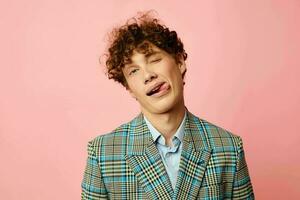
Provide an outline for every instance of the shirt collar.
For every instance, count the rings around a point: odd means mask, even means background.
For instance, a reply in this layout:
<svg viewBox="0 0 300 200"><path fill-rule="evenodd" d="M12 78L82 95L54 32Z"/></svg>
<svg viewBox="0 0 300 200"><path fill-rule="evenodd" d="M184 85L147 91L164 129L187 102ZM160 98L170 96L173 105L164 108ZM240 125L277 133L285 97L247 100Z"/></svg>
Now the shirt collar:
<svg viewBox="0 0 300 200"><path fill-rule="evenodd" d="M160 132L156 129L146 117L147 116L143 115L144 117L144 119L149 129L154 141L155 141L161 136L162 136ZM173 135L176 137L181 141L179 142L182 142L184 134L184 126L186 118L187 113L186 112L185 110L184 118L183 118L181 123L177 130L176 129L176 133Z"/></svg>

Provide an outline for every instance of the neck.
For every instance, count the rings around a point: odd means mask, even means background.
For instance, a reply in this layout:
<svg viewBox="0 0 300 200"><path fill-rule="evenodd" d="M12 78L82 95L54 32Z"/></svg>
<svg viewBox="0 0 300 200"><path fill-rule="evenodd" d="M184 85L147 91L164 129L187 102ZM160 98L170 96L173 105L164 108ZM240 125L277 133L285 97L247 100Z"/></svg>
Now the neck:
<svg viewBox="0 0 300 200"><path fill-rule="evenodd" d="M163 113L157 113L159 114L154 113L150 113L145 111L143 111L143 113L146 117L157 130L162 134L166 141L166 145L172 144L172 137L174 136L184 117L185 111L185 107L183 103L182 105L172 109L167 112Z"/></svg>

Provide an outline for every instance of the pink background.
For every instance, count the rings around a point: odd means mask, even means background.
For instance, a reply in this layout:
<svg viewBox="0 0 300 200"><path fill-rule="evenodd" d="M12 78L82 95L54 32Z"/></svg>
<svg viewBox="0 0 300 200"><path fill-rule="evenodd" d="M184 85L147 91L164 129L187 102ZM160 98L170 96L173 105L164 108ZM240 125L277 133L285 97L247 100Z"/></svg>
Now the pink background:
<svg viewBox="0 0 300 200"><path fill-rule="evenodd" d="M299 103L300 97L299 87L300 41L300 2L296 0L235 0L179 1L127 1L119 0L109 1L91 0L53 1L37 0L21 1L12 0L0 2L0 90L1 94L0 103L0 189L1 199L15 200L20 199L30 200L80 199L80 187L87 154L87 142L97 135L106 133L137 115L139 111L138 105L121 86L106 78L97 60L105 48L106 33L114 26L120 24L140 10L156 9L163 21L170 27L176 29L183 41L188 54L185 92L186 104L189 110L200 117L242 136L248 164L257 199L299 199L300 171Z"/></svg>

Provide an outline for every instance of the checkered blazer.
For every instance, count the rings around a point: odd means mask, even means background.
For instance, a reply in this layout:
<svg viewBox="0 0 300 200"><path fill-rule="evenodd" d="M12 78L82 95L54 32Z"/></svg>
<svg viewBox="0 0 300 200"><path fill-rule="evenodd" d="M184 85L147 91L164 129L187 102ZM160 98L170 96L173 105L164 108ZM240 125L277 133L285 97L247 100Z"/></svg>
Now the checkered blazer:
<svg viewBox="0 0 300 200"><path fill-rule="evenodd" d="M144 120L142 113L128 123L122 125L111 133L104 135L100 135L88 143L88 155L87 162L82 183L82 199L88 200L103 199L124 199L128 200L135 199L167 199L165 200L178 199L186 200L195 199L211 200L228 199L254 199L253 191L245 159L241 138L221 128L195 116L187 111L187 116L185 124L185 134L183 140L183 145L177 181L174 191L157 148L154 143L152 136Z"/></svg>

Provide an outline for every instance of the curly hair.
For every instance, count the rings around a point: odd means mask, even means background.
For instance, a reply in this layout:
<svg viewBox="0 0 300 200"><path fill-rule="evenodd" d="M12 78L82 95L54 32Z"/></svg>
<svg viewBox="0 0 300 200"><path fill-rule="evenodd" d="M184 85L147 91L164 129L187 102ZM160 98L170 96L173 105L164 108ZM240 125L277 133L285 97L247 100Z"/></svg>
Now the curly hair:
<svg viewBox="0 0 300 200"><path fill-rule="evenodd" d="M185 52L183 44L175 31L170 31L168 27L159 22L159 20L151 16L151 11L143 13L142 12L140 16L129 19L126 24L120 27L114 29L110 34L110 44L108 50L106 62L106 73L109 79L113 79L121 84L127 88L127 83L124 75L122 69L126 63L130 62L134 49L140 53L146 53L151 50L151 48L148 42L149 42L161 49L172 55L177 63L180 55L185 61L187 57L187 53Z"/></svg>

